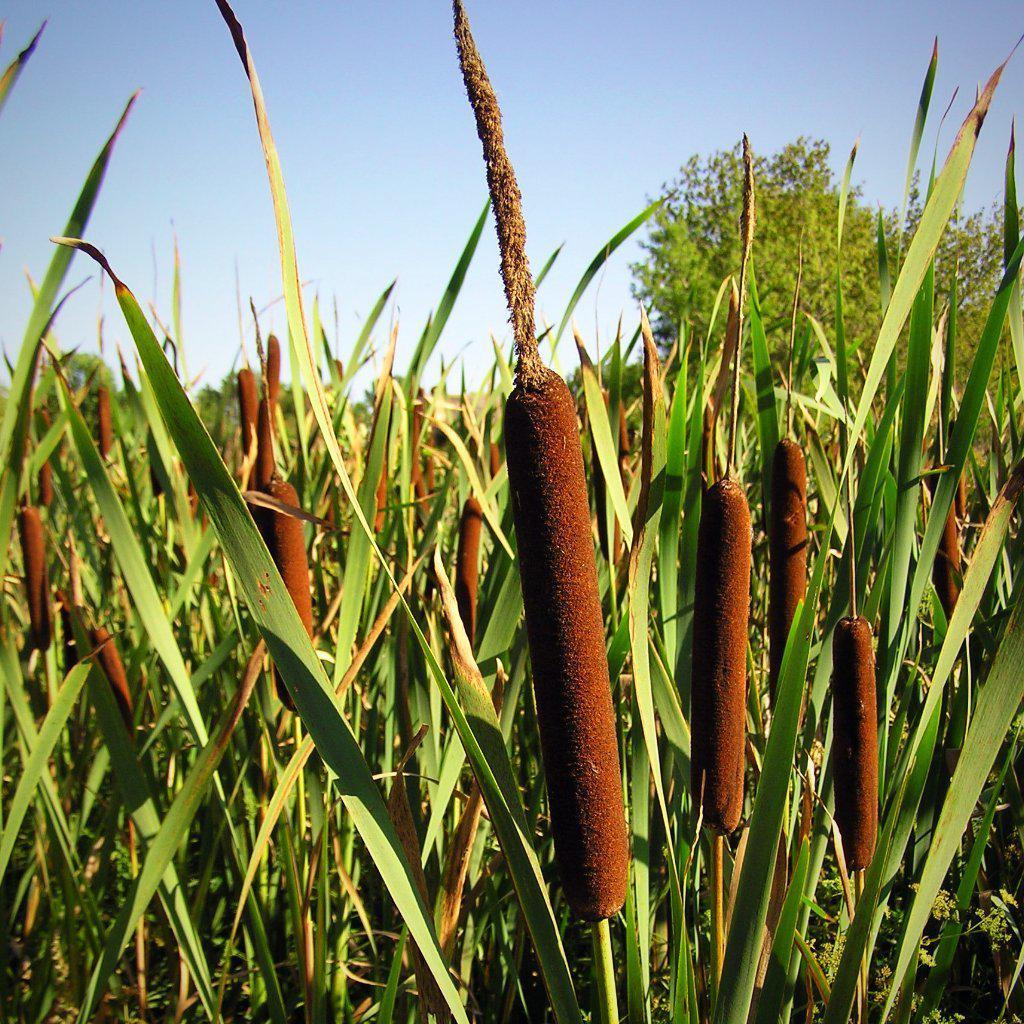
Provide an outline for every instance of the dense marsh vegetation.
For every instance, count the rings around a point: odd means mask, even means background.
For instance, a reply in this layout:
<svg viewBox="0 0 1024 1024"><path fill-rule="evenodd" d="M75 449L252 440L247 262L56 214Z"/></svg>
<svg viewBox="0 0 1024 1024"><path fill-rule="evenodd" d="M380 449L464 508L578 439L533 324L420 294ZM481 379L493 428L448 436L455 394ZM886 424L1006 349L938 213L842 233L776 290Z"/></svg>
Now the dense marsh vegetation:
<svg viewBox="0 0 1024 1024"><path fill-rule="evenodd" d="M0 1013L14 1021L110 1020L695 1022L1016 1020L1022 1013L1024 582L1018 506L1024 482L1021 240L1011 134L997 254L975 252L993 233L958 210L963 187L1000 71L982 89L953 144L912 191L939 55L928 66L910 141L905 217L872 219L850 194L855 150L837 190L818 179L812 211L760 203L760 177L785 178L743 148L713 201L655 203L627 223L587 267L559 323L537 335L532 301L557 253L530 275L516 179L503 144L498 106L457 2L458 53L486 160L514 334L481 383L467 391L458 364L428 373L489 214L482 212L407 365L399 366L386 287L355 338L337 337L302 291L283 177L252 55L227 0L217 0L250 88L278 226L287 336L263 336L255 306L242 368L220 391L193 393L178 377L185 339L177 303L160 318L117 274L116 240L91 239L87 226L129 109L99 153L56 243L10 370L0 429L3 597L0 606ZM59 318L70 261L95 261L112 285L134 347L115 370L76 351ZM600 352L572 314L613 250L647 224L654 259L636 275L642 306ZM692 234L711 218L717 254L696 266ZM0 109L32 56L30 45L0 78ZM803 235L787 266L760 267L762 232L774 257Z"/></svg>

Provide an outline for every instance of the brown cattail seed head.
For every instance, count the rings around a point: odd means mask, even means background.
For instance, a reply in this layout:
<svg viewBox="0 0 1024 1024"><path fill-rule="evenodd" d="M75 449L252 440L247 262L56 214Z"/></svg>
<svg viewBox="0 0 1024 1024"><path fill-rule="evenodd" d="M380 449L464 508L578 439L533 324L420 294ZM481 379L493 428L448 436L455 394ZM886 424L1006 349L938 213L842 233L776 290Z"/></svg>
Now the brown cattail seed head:
<svg viewBox="0 0 1024 1024"><path fill-rule="evenodd" d="M769 676L770 692L774 695L786 644L798 604L806 595L807 575L806 462L801 447L791 439L783 438L776 446L772 463L769 538L770 578L768 624L769 640Z"/></svg>
<svg viewBox="0 0 1024 1024"><path fill-rule="evenodd" d="M834 730L832 752L835 798L835 818L842 840L847 869L853 871L866 868L871 861L877 837L878 811L878 762L875 669L871 626L864 617L847 617L837 624L833 639L833 702Z"/></svg>
<svg viewBox="0 0 1024 1024"><path fill-rule="evenodd" d="M254 518L308 635L313 636L313 618L307 554L302 523L298 518L266 508L254 508ZM286 505L298 508L298 496L293 486L277 477L264 490L267 495ZM279 674L275 672L279 697L293 711L294 704Z"/></svg>
<svg viewBox="0 0 1024 1024"><path fill-rule="evenodd" d="M272 410L268 399L264 398L259 402L257 422L257 455L255 469L255 488L266 492L276 472L276 465L273 444Z"/></svg>
<svg viewBox="0 0 1024 1024"><path fill-rule="evenodd" d="M272 407L277 406L280 390L281 351L277 336L271 333L267 340L266 363L266 372L267 394Z"/></svg>
<svg viewBox="0 0 1024 1024"><path fill-rule="evenodd" d="M523 597L546 782L556 856L566 897L574 912L588 921L606 918L620 910L625 898L629 859L615 723L606 658L602 617L577 416L570 392L559 376L544 368L538 384L515 387L505 409L505 441Z"/></svg>
<svg viewBox="0 0 1024 1024"><path fill-rule="evenodd" d="M472 645L475 633L479 567L479 552L483 519L481 506L475 496L470 496L465 503L460 521L455 580L455 594L464 628Z"/></svg>
<svg viewBox="0 0 1024 1024"><path fill-rule="evenodd" d="M134 732L134 722L133 703L124 667L116 644L108 630L103 625L90 630L90 639L97 653L96 657L108 681L126 727L130 735Z"/></svg>
<svg viewBox="0 0 1024 1024"><path fill-rule="evenodd" d="M497 443L492 441L489 445L489 466L491 479L494 479L500 471L502 462L502 458L500 449Z"/></svg>
<svg viewBox="0 0 1024 1024"><path fill-rule="evenodd" d="M248 452L256 437L259 400L255 377L251 369L244 367L238 372L237 381L237 386L241 440L243 454Z"/></svg>
<svg viewBox="0 0 1024 1024"><path fill-rule="evenodd" d="M951 507L947 515L933 567L933 582L947 620L952 614L959 596L961 564L959 529L955 511L955 507Z"/></svg>
<svg viewBox="0 0 1024 1024"><path fill-rule="evenodd" d="M97 439L100 455L106 459L113 445L113 434L109 391L105 385L100 385L97 389Z"/></svg>
<svg viewBox="0 0 1024 1024"><path fill-rule="evenodd" d="M26 505L19 514L19 526L32 645L38 651L46 651L50 646L52 634L48 576L44 532L39 512L35 507Z"/></svg>
<svg viewBox="0 0 1024 1024"><path fill-rule="evenodd" d="M43 507L48 507L52 504L54 497L54 493L52 475L52 468L48 460L41 465L38 475L37 485L39 505Z"/></svg>
<svg viewBox="0 0 1024 1024"><path fill-rule="evenodd" d="M692 785L695 798L701 796L704 823L717 833L730 834L739 824L743 810L746 703L746 661L751 563L751 520L746 496L739 482L726 477L710 487L704 497L699 527L692 660Z"/></svg>

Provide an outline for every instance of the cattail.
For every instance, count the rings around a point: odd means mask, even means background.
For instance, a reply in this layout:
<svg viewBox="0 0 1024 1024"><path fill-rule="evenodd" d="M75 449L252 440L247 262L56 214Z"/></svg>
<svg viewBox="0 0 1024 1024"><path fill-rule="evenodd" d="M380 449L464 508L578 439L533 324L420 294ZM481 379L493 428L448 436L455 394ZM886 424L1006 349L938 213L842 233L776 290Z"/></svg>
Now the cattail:
<svg viewBox="0 0 1024 1024"><path fill-rule="evenodd" d="M746 661L751 563L751 518L745 493L737 480L727 477L709 487L703 500L699 529L694 608L692 666L692 788L701 799L704 824L720 834L730 834L739 824L743 807L746 692Z"/></svg>
<svg viewBox="0 0 1024 1024"><path fill-rule="evenodd" d="M279 342L275 334L270 334L267 340L266 363L266 381L267 391L266 395L269 399L272 408L276 406L279 399L280 387L281 351Z"/></svg>
<svg viewBox="0 0 1024 1024"><path fill-rule="evenodd" d="M516 384L506 403L504 436L521 582L554 847L569 907L584 920L598 921L617 913L625 899L629 860L614 711L612 703L579 427L572 397L564 381L541 363L534 330L534 289L525 250L525 232L519 188L504 146L499 108L460 1L453 0L455 30L461 69L483 148L488 184L496 219L502 274L517 353Z"/></svg>
<svg viewBox="0 0 1024 1024"><path fill-rule="evenodd" d="M38 510L29 504L22 508L19 517L19 528L25 577L26 597L28 608L32 646L43 653L50 647L52 633L49 594L49 583L43 526Z"/></svg>
<svg viewBox="0 0 1024 1024"><path fill-rule="evenodd" d="M257 455L255 469L255 486L257 490L266 491L275 475L276 471L276 465L273 444L273 437L272 414L269 400L265 397L259 402L257 422Z"/></svg>
<svg viewBox="0 0 1024 1024"><path fill-rule="evenodd" d="M101 384L97 390L97 436L99 451L102 458L106 459L113 445L113 435L109 392L106 386Z"/></svg>
<svg viewBox="0 0 1024 1024"><path fill-rule="evenodd" d="M802 448L790 438L783 438L776 446L772 463L769 544L770 571L768 625L769 643L769 677L770 693L774 696L785 648L797 606L806 594L808 532L806 518L806 466Z"/></svg>
<svg viewBox="0 0 1024 1024"><path fill-rule="evenodd" d="M501 452L497 443L492 441L489 445L489 463L491 479L494 479L500 471L502 460Z"/></svg>
<svg viewBox="0 0 1024 1024"><path fill-rule="evenodd" d="M465 503L460 521L455 582L455 593L463 625L471 644L474 642L479 570L479 553L483 516L479 501L472 494Z"/></svg>
<svg viewBox="0 0 1024 1024"><path fill-rule="evenodd" d="M66 594L63 590L56 590L56 596L60 619L63 645L63 665L65 676L78 662L77 644L73 628L70 607L70 603Z"/></svg>
<svg viewBox="0 0 1024 1024"><path fill-rule="evenodd" d="M297 517L258 506L253 510L254 518L308 635L313 636L313 621L308 562L302 523ZM274 477L262 491L283 504L298 508L298 496L293 486L279 477ZM276 668L275 677L279 697L290 710L294 710L295 705Z"/></svg>
<svg viewBox="0 0 1024 1024"><path fill-rule="evenodd" d="M966 474L962 474L958 481L955 503L956 515L959 520L966 520L967 516L967 487Z"/></svg>
<svg viewBox="0 0 1024 1024"><path fill-rule="evenodd" d="M833 640L833 700L834 730L832 753L835 799L835 818L842 840L847 869L853 871L865 869L871 861L877 836L878 766L875 668L871 626L865 618L857 616L841 619L836 627Z"/></svg>
<svg viewBox="0 0 1024 1024"><path fill-rule="evenodd" d="M90 638L100 665L108 681L126 727L131 735L134 730L134 718L133 703L124 667L116 643L107 629L101 625L90 631Z"/></svg>
<svg viewBox="0 0 1024 1024"><path fill-rule="evenodd" d="M256 436L259 402L255 377L251 369L244 367L237 374L237 389L239 409L239 420L243 455L248 453Z"/></svg>
<svg viewBox="0 0 1024 1024"><path fill-rule="evenodd" d="M54 497L52 470L49 459L41 465L37 479L37 487L39 504L43 507L48 507L52 504ZM47 410L43 407L40 411L40 418L46 429L50 428L51 420Z"/></svg>

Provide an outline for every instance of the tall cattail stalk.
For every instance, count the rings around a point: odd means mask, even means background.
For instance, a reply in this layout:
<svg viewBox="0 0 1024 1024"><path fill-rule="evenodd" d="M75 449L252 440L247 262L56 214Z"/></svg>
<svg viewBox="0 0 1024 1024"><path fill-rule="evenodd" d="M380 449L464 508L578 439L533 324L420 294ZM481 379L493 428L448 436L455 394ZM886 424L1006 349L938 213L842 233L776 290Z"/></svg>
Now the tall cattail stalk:
<svg viewBox="0 0 1024 1024"><path fill-rule="evenodd" d="M455 581L455 593L461 619L471 646L474 642L476 623L476 609L479 573L479 553L483 519L482 507L476 497L471 495L465 502L460 520Z"/></svg>
<svg viewBox="0 0 1024 1024"><path fill-rule="evenodd" d="M769 600L768 623L769 645L769 691L773 701L786 644L798 604L806 595L808 531L807 527L806 462L802 449L793 438L792 405L793 356L802 274L802 245L801 241L792 309L788 358L787 363L786 436L779 441L774 451L772 465L769 534Z"/></svg>
<svg viewBox="0 0 1024 1024"><path fill-rule="evenodd" d="M257 448L254 483L257 490L266 491L274 477L276 473L276 464L273 440L274 435L272 409L268 398L264 397L259 403L257 421Z"/></svg>
<svg viewBox="0 0 1024 1024"><path fill-rule="evenodd" d="M110 687L112 693L130 737L134 737L134 704L123 663L116 642L108 630L102 625L90 629L90 639L97 659Z"/></svg>
<svg viewBox="0 0 1024 1024"><path fill-rule="evenodd" d="M605 652L603 625L579 430L574 401L563 380L541 363L534 328L534 288L525 249L525 232L519 188L504 146L500 110L460 1L454 0L454 24L461 69L483 150L489 188L496 219L503 280L517 355L515 386L506 403L504 436L518 550L518 559L555 852L567 901L578 917L601 923L621 909L625 898L629 859L615 723ZM614 984L601 997L602 1012L616 1020ZM597 923L594 936L602 951L609 949L607 924Z"/></svg>
<svg viewBox="0 0 1024 1024"><path fill-rule="evenodd" d="M100 454L103 459L107 458L113 445L113 434L109 391L106 386L101 384L97 389L97 443Z"/></svg>
<svg viewBox="0 0 1024 1024"><path fill-rule="evenodd" d="M250 452L256 440L259 399L255 375L249 367L243 367L237 374L237 390L241 447L243 459Z"/></svg>
<svg viewBox="0 0 1024 1024"><path fill-rule="evenodd" d="M492 441L489 444L489 462L490 476L492 480L497 477L500 471L502 463L502 457L500 448L496 442Z"/></svg>
<svg viewBox="0 0 1024 1024"><path fill-rule="evenodd" d="M25 504L19 515L19 530L25 579L26 600L29 613L30 632L33 648L42 652L48 650L52 637L52 630L48 574L44 531L39 511L33 506Z"/></svg>
<svg viewBox="0 0 1024 1024"><path fill-rule="evenodd" d="M272 415L279 399L280 387L281 355L281 347L278 339L275 334L270 334L267 339L266 360L265 372L266 376L266 396L270 402Z"/></svg>
<svg viewBox="0 0 1024 1024"><path fill-rule="evenodd" d="M257 525L309 637L313 637L313 620L308 561L302 522L293 515L262 507L252 509ZM295 508L299 507L298 495L292 485L275 475L261 491L282 504ZM275 679L278 695L289 710L295 710L295 705L287 688L275 666Z"/></svg>
<svg viewBox="0 0 1024 1024"><path fill-rule="evenodd" d="M847 869L853 872L865 869L871 861L877 836L878 814L878 759L875 668L871 624L860 615L841 619L834 632L832 692L834 717L832 755L835 796L835 818L842 840Z"/></svg>
<svg viewBox="0 0 1024 1024"><path fill-rule="evenodd" d="M743 136L744 181L743 204L740 220L741 262L736 311L736 344L733 356L732 401L726 475L711 485L704 496L699 527L693 627L691 695L692 746L691 781L693 795L700 803L703 822L712 831L710 873L713 943L713 988L717 991L724 954L725 938L723 886L724 837L738 827L743 811L746 708L746 662L751 564L751 517L745 492L735 473L739 409L741 344L746 283L755 222L752 159L748 138Z"/></svg>

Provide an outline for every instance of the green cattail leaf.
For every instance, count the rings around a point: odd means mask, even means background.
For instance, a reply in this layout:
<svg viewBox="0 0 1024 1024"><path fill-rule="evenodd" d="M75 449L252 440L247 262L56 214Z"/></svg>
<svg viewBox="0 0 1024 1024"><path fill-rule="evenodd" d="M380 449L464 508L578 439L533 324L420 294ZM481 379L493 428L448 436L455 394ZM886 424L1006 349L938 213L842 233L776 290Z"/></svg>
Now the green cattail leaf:
<svg viewBox="0 0 1024 1024"><path fill-rule="evenodd" d="M0 841L0 881L4 877L16 839L41 777L48 769L49 758L73 709L90 670L90 664L78 664L69 672L56 696L38 733L35 746L26 760L8 809Z"/></svg>
<svg viewBox="0 0 1024 1024"><path fill-rule="evenodd" d="M44 21L28 44L15 58L8 66L0 78L0 111L1 113L17 80L28 61L32 55L48 22Z"/></svg>
<svg viewBox="0 0 1024 1024"><path fill-rule="evenodd" d="M628 546L632 544L633 532L628 506L621 478L617 453L617 441L613 436L609 421L608 408L605 404L596 368L585 348L581 338L576 333L576 342L579 355L586 408L596 454L616 518L619 524L624 542Z"/></svg>

